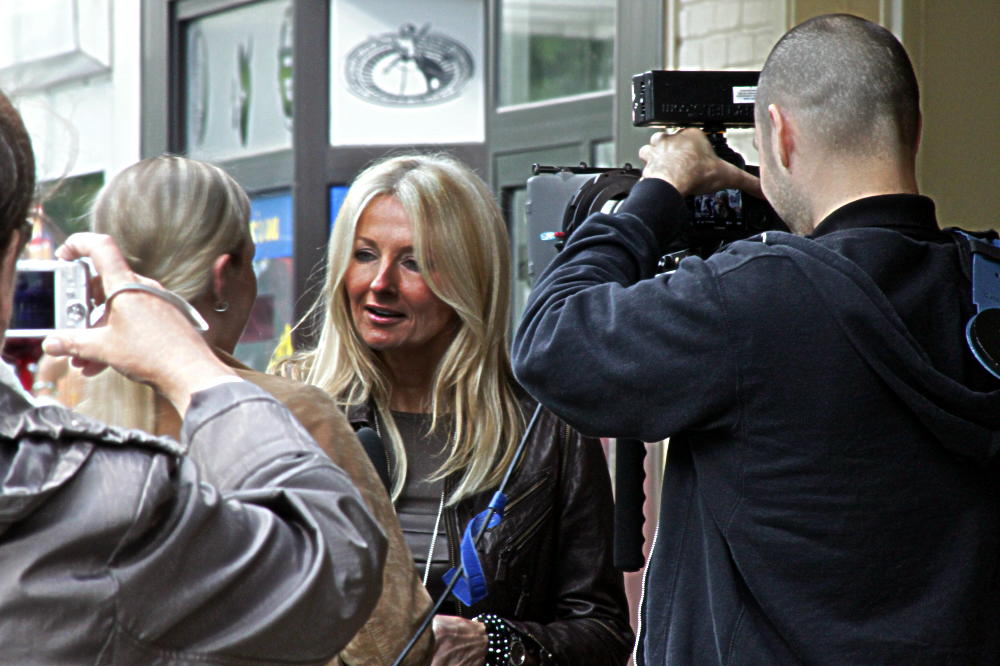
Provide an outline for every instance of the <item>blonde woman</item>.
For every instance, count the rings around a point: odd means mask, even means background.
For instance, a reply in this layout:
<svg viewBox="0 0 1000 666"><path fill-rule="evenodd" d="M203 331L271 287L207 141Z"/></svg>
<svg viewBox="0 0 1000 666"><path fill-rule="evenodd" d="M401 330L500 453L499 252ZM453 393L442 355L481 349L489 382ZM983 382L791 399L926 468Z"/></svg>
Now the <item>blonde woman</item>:
<svg viewBox="0 0 1000 666"><path fill-rule="evenodd" d="M326 282L314 311L319 323L318 346L286 363L284 369L327 391L346 408L353 427L372 426L382 437L392 481L392 496L416 566L433 597L444 591L443 573L455 565L462 531L472 516L485 509L511 458L535 404L514 383L508 357L510 259L504 222L487 186L469 169L449 157L414 155L390 158L366 169L352 185L336 220L329 244ZM599 442L582 437L546 411L529 434L526 452L506 492L509 500L503 521L486 534L479 549L489 592L485 599L469 607L455 600L434 620L435 664L553 663L625 664L632 639L621 576L611 565L612 499L606 464Z"/></svg>
<svg viewBox="0 0 1000 666"><path fill-rule="evenodd" d="M412 570L411 558L385 491L341 411L322 391L290 380L252 371L231 355L246 324L256 295L256 281L252 264L255 249L249 232L249 200L239 185L222 170L210 164L175 156L162 156L141 161L120 173L103 189L92 208L91 229L113 236L133 271L154 279L192 304L210 325L205 337L220 358L245 379L261 386L289 408L327 453L351 477L389 538L389 548L381 586L382 594L372 616L341 655L352 664L389 664L432 603ZM88 381L80 410L112 423L177 437L181 421L169 403L146 387L109 371ZM418 646L410 663L424 663L430 656L430 638Z"/></svg>

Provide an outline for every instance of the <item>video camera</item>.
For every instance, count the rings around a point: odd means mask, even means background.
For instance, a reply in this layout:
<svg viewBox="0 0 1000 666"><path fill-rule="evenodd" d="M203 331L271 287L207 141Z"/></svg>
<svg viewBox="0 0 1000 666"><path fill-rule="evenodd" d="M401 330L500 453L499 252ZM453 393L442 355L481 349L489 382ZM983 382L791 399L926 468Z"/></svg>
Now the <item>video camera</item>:
<svg viewBox="0 0 1000 666"><path fill-rule="evenodd" d="M759 71L670 71L654 70L633 76L633 125L639 127L699 127L705 132L718 157L759 176L759 168L746 165L745 159L728 145L724 131L731 128L754 127L754 101ZM613 212L641 175L641 170L627 164L620 168L596 168L582 163L578 166L533 166L533 175L527 180L527 221L529 232L529 259L534 276L551 260L574 229L593 212ZM661 264L662 269L671 269L686 255L707 257L724 243L748 237L766 230L787 228L768 203L734 188L710 194L688 197L687 203L692 215Z"/></svg>

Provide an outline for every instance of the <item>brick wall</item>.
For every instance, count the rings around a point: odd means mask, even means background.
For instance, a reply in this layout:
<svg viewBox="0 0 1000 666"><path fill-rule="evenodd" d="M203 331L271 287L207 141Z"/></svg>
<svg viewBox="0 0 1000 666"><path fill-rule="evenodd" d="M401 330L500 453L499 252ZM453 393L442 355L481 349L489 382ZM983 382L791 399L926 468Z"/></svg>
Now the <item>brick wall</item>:
<svg viewBox="0 0 1000 666"><path fill-rule="evenodd" d="M759 69L773 45L787 28L786 0L676 0L674 5L676 13L673 61L675 68L693 70L745 69ZM727 132L729 144L751 164L759 164L759 159L752 143L753 131L736 129Z"/></svg>
<svg viewBox="0 0 1000 666"><path fill-rule="evenodd" d="M678 69L759 69L776 40L782 35L786 27L786 0L678 0L675 5L677 14L674 62Z"/></svg>

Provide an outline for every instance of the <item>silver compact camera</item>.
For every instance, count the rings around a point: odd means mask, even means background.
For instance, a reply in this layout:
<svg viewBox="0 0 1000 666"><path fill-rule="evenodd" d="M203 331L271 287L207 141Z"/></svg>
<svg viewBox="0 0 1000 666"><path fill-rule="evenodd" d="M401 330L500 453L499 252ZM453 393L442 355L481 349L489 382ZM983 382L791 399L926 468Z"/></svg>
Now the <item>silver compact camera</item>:
<svg viewBox="0 0 1000 666"><path fill-rule="evenodd" d="M89 289L89 282L92 272L86 261L33 260L18 260L16 267L15 294L10 323L5 337L44 337L59 329L79 329L88 327L92 305Z"/></svg>

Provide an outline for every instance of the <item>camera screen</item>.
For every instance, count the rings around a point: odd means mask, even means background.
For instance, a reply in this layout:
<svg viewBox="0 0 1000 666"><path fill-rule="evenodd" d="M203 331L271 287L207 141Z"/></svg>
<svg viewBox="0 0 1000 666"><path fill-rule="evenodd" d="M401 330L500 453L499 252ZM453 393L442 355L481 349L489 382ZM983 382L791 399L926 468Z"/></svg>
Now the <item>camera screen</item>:
<svg viewBox="0 0 1000 666"><path fill-rule="evenodd" d="M721 223L741 221L743 208L742 193L739 189L724 189L711 194L698 195L694 197L693 213L695 221L715 221Z"/></svg>
<svg viewBox="0 0 1000 666"><path fill-rule="evenodd" d="M16 275L16 282L14 304L9 329L53 329L55 325L55 305L54 301L55 281L55 273L51 271L18 271Z"/></svg>

